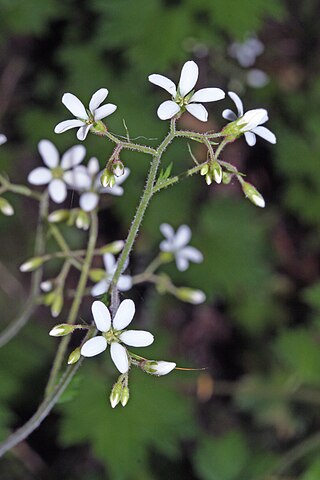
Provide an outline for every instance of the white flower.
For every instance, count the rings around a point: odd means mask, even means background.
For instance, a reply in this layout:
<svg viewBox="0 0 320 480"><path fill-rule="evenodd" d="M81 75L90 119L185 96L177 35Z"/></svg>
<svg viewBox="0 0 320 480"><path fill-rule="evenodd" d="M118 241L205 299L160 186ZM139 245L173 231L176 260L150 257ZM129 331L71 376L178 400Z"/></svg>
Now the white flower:
<svg viewBox="0 0 320 480"><path fill-rule="evenodd" d="M160 244L160 249L165 252L169 252L173 254L175 258L177 267L181 271L185 271L189 265L189 261L199 263L203 261L203 256L201 252L197 249L193 247L187 245L191 238L191 232L190 228L186 225L181 225L178 229L176 233L172 227L169 224L165 223L160 225L160 229L161 233L165 236L166 240L163 240Z"/></svg>
<svg viewBox="0 0 320 480"><path fill-rule="evenodd" d="M0 134L0 145L4 144L7 140L7 138L4 134Z"/></svg>
<svg viewBox="0 0 320 480"><path fill-rule="evenodd" d="M160 376L166 375L176 368L176 363L172 362L162 361L149 360L145 363L144 368L144 370L148 373L153 375Z"/></svg>
<svg viewBox="0 0 320 480"><path fill-rule="evenodd" d="M81 355L87 357L91 357L99 354L106 350L108 344L110 344L110 349L111 357L118 370L122 373L126 373L129 369L129 363L127 350L121 343L134 347L142 347L151 345L154 340L153 335L147 331L135 330L124 330L132 321L135 311L135 305L132 300L128 299L122 301L112 321L111 316L107 307L100 301L95 301L92 305L92 312L97 329L103 334L92 338L85 342L81 349Z"/></svg>
<svg viewBox="0 0 320 480"><path fill-rule="evenodd" d="M81 145L73 146L64 153L60 161L59 153L54 144L48 140L41 140L38 145L39 152L46 167L38 167L31 171L28 177L29 184L38 185L44 185L48 184L48 188L49 194L53 201L57 203L61 203L66 199L67 193L67 188L66 184L71 185L75 180L76 175L78 184L81 184L81 173L77 173L72 168L78 165L84 159L86 152L85 147Z"/></svg>
<svg viewBox="0 0 320 480"><path fill-rule="evenodd" d="M268 119L268 112L264 109L258 109L250 110L244 113L242 101L235 92L228 92L228 94L235 104L237 109L237 115L232 110L228 109L224 110L222 114L223 118L233 122L237 120L237 126L240 127L240 132L244 133L246 141L250 147L256 144L256 136L257 135L274 144L276 143L276 137L270 130L262 126Z"/></svg>
<svg viewBox="0 0 320 480"><path fill-rule="evenodd" d="M194 93L193 89L198 79L199 70L197 64L193 61L187 61L184 65L182 69L179 82L178 87L169 79L163 75L153 74L148 77L150 82L168 91L172 96L172 100L164 101L159 107L157 112L159 119L166 120L172 118L179 112L187 111L201 121L207 121L208 117L208 113L204 106L200 102L210 102L219 100L225 98L225 93L219 88L204 88Z"/></svg>
<svg viewBox="0 0 320 480"><path fill-rule="evenodd" d="M81 101L74 95L70 93L65 93L62 98L62 102L66 107L77 119L75 120L68 120L61 122L55 127L54 132L59 134L73 128L78 128L77 137L80 141L85 140L89 130L94 124L113 113L117 108L117 106L113 104L107 104L100 107L101 103L105 100L108 94L108 90L105 88L101 88L92 95L89 105L89 109L87 110Z"/></svg>
<svg viewBox="0 0 320 480"><path fill-rule="evenodd" d="M262 42L255 37L251 37L247 39L242 43L236 42L232 43L229 49L229 53L231 57L235 58L242 67L249 67L253 65L256 61L256 57L262 54L264 50L264 46Z"/></svg>
<svg viewBox="0 0 320 480"><path fill-rule="evenodd" d="M92 288L91 291L92 296L98 296L106 293L109 287L114 273L117 267L117 263L116 263L114 255L110 253L103 254L103 260L105 268L106 273L105 277ZM132 285L132 280L131 276L127 275L120 275L117 286L120 291L127 291L131 289ZM125 265L124 270L128 267Z"/></svg>
<svg viewBox="0 0 320 480"><path fill-rule="evenodd" d="M103 171L100 171L98 159L93 156L89 161L87 167L81 165L75 169L76 174L74 177L73 187L81 192L80 197L80 206L82 210L89 212L93 210L97 207L99 200L99 194L111 194L117 196L123 195L123 189L120 185L124 182L130 173L130 169L125 168L122 176L115 178L115 184L112 188L108 187L103 187L100 180Z"/></svg>

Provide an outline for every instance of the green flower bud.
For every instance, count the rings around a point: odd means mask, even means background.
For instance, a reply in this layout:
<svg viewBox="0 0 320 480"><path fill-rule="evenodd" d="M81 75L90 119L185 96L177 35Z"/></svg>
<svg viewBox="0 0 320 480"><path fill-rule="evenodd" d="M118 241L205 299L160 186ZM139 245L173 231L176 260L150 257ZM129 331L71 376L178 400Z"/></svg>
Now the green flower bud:
<svg viewBox="0 0 320 480"><path fill-rule="evenodd" d="M70 365L76 363L80 358L81 354L80 353L81 349L82 348L78 347L76 349L71 352L68 358L68 362L66 362Z"/></svg>
<svg viewBox="0 0 320 480"><path fill-rule="evenodd" d="M130 396L129 392L129 388L126 386L124 387L123 387L121 395L121 400L120 400L123 407L125 407L129 400L129 396Z"/></svg>
<svg viewBox="0 0 320 480"><path fill-rule="evenodd" d="M205 177L205 182L206 180L207 185L211 185L212 181L212 173L208 171L208 172Z"/></svg>
<svg viewBox="0 0 320 480"><path fill-rule="evenodd" d="M206 297L203 291L189 288L185 287L180 287L175 290L175 293L176 297L183 301L193 304L197 305L202 303L205 301Z"/></svg>
<svg viewBox="0 0 320 480"><path fill-rule="evenodd" d="M206 164L201 168L200 173L200 175L204 176L208 173L209 169L209 165L207 164Z"/></svg>
<svg viewBox="0 0 320 480"><path fill-rule="evenodd" d="M253 185L247 182L244 181L241 183L243 191L246 197L254 204L259 207L264 208L265 206L265 201L261 194L258 191Z"/></svg>
<svg viewBox="0 0 320 480"><path fill-rule="evenodd" d="M107 167L103 172L100 180L103 187L108 187L108 185L111 189L115 184L115 177L114 173L109 171Z"/></svg>
<svg viewBox="0 0 320 480"><path fill-rule="evenodd" d="M76 328L72 325L68 324L61 324L54 326L49 333L50 336L54 336L56 337L68 335L74 331L75 329Z"/></svg>
<svg viewBox="0 0 320 480"><path fill-rule="evenodd" d="M44 259L41 257L34 257L28 260L20 266L20 271L23 272L29 272L35 270L39 267L44 263Z"/></svg>
<svg viewBox="0 0 320 480"><path fill-rule="evenodd" d="M53 212L48 216L48 221L51 223L57 223L61 222L66 221L69 219L70 214L69 210L64 209L60 209Z"/></svg>
<svg viewBox="0 0 320 480"><path fill-rule="evenodd" d="M222 176L222 180L223 184L227 184L226 185L230 183L232 178L232 174L228 172L224 171L223 170Z"/></svg>
<svg viewBox="0 0 320 480"><path fill-rule="evenodd" d="M101 269L91 269L89 272L89 276L90 280L91 280L96 283L100 281L104 278L105 278L106 274L105 270Z"/></svg>
<svg viewBox="0 0 320 480"><path fill-rule="evenodd" d="M118 177L122 176L124 173L124 166L122 162L119 159L114 162L113 161L112 167L112 171L115 176Z"/></svg>
<svg viewBox="0 0 320 480"><path fill-rule="evenodd" d="M104 254L107 253L117 254L118 253L123 249L124 245L124 241L122 240L117 240L100 248L100 252Z"/></svg>
<svg viewBox="0 0 320 480"><path fill-rule="evenodd" d="M63 305L63 295L59 292L55 292L55 297L51 305L51 315L56 318L61 312Z"/></svg>
<svg viewBox="0 0 320 480"><path fill-rule="evenodd" d="M165 375L169 373L176 367L176 363L172 362L163 361L147 360L149 361L145 362L142 368L145 372L150 374L152 375L161 376Z"/></svg>
<svg viewBox="0 0 320 480"><path fill-rule="evenodd" d="M212 169L212 174L214 179L216 183L220 184L222 180L222 169L220 165L217 161L213 161L211 169Z"/></svg>
<svg viewBox="0 0 320 480"><path fill-rule="evenodd" d="M112 408L115 408L121 400L122 394L122 384L117 382L113 387L110 396L110 401Z"/></svg>
<svg viewBox="0 0 320 480"><path fill-rule="evenodd" d="M1 197L0 198L0 211L6 216L11 216L14 214L14 210L12 206L5 198Z"/></svg>
<svg viewBox="0 0 320 480"><path fill-rule="evenodd" d="M54 300L56 295L54 291L51 291L51 292L47 294L42 297L43 299L43 304L47 306L50 306Z"/></svg>
<svg viewBox="0 0 320 480"><path fill-rule="evenodd" d="M87 230L88 230L90 223L90 219L89 214L82 210L79 210L75 220L76 227L80 229Z"/></svg>

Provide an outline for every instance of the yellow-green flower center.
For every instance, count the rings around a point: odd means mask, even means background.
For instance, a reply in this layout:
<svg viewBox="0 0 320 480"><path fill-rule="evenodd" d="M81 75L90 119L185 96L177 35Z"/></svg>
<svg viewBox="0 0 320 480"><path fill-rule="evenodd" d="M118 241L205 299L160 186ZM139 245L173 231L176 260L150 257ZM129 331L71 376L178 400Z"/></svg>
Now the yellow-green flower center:
<svg viewBox="0 0 320 480"><path fill-rule="evenodd" d="M62 167L58 166L59 167L56 167L51 170L52 176L55 179L59 179L63 177L63 175L64 171Z"/></svg>

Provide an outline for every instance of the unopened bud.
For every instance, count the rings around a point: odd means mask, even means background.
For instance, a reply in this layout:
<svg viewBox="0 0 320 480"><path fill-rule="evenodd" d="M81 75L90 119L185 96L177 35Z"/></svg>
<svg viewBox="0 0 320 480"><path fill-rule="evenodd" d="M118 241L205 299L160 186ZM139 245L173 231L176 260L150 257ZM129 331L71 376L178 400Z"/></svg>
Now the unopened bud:
<svg viewBox="0 0 320 480"><path fill-rule="evenodd" d="M264 208L265 206L265 201L261 194L258 191L253 185L247 182L243 181L242 184L242 188L245 195L252 203L259 207Z"/></svg>
<svg viewBox="0 0 320 480"><path fill-rule="evenodd" d="M145 372L150 374L152 375L161 376L166 375L172 371L176 367L176 363L172 362L162 361L157 361L152 360L145 362L145 363L142 368Z"/></svg>
<svg viewBox="0 0 320 480"><path fill-rule="evenodd" d="M81 349L82 348L78 347L76 349L71 352L68 358L68 362L66 362L70 365L76 363L80 358L81 354L80 353Z"/></svg>
<svg viewBox="0 0 320 480"><path fill-rule="evenodd" d="M125 242L122 240L118 240L99 248L100 252L104 254L107 253L117 254L118 253L123 249L124 245Z"/></svg>
<svg viewBox="0 0 320 480"><path fill-rule="evenodd" d="M110 397L110 401L112 408L115 408L121 400L122 392L122 388L123 388L121 383L116 383L113 387L109 399Z"/></svg>
<svg viewBox="0 0 320 480"><path fill-rule="evenodd" d="M211 185L212 181L212 176L211 172L208 172L205 177L205 182L206 180L207 185Z"/></svg>
<svg viewBox="0 0 320 480"><path fill-rule="evenodd" d="M42 257L34 257L28 260L20 266L20 271L23 272L29 272L35 270L43 264L44 260Z"/></svg>
<svg viewBox="0 0 320 480"><path fill-rule="evenodd" d="M112 164L112 171L116 177L119 177L123 175L124 173L124 166L123 164L119 159Z"/></svg>
<svg viewBox="0 0 320 480"><path fill-rule="evenodd" d="M43 296L43 304L47 306L50 306L54 300L55 298L55 293L56 292L52 291Z"/></svg>
<svg viewBox="0 0 320 480"><path fill-rule="evenodd" d="M50 332L49 333L50 336L58 337L67 335L71 333L75 330L75 327L73 325L67 324L59 324L52 328Z"/></svg>
<svg viewBox="0 0 320 480"><path fill-rule="evenodd" d="M223 170L222 176L222 180L223 184L227 184L226 185L230 183L232 178L232 174L228 172L224 171Z"/></svg>
<svg viewBox="0 0 320 480"><path fill-rule="evenodd" d="M1 197L0 198L0 211L6 216L11 216L14 214L14 210L12 206L5 198Z"/></svg>
<svg viewBox="0 0 320 480"><path fill-rule="evenodd" d="M106 168L103 172L100 179L101 183L103 187L108 187L112 188L115 184L115 176L113 172L111 172Z"/></svg>
<svg viewBox="0 0 320 480"><path fill-rule="evenodd" d="M200 175L205 176L208 172L209 168L208 164L206 164L203 166L202 167L200 171Z"/></svg>
<svg viewBox="0 0 320 480"><path fill-rule="evenodd" d="M125 407L129 400L130 395L129 390L129 389L126 385L125 387L123 387L121 395L121 400L120 400L123 407Z"/></svg>
<svg viewBox="0 0 320 480"><path fill-rule="evenodd" d="M69 218L70 213L69 210L64 209L60 209L51 213L48 217L48 221L51 223L57 223L65 221L67 221Z"/></svg>
<svg viewBox="0 0 320 480"><path fill-rule="evenodd" d="M63 295L59 292L55 294L55 297L51 305L51 315L55 318L60 315L63 305Z"/></svg>
<svg viewBox="0 0 320 480"><path fill-rule="evenodd" d="M90 218L88 214L85 211L81 210L80 209L76 217L75 222L77 228L85 230L88 230L90 223Z"/></svg>
<svg viewBox="0 0 320 480"><path fill-rule="evenodd" d="M204 292L200 290L193 289L185 287L180 287L175 290L175 293L176 297L183 301L193 304L197 305L202 303L206 300L206 296Z"/></svg>
<svg viewBox="0 0 320 480"><path fill-rule="evenodd" d="M216 183L220 184L222 180L222 169L220 165L217 161L214 161L212 164L212 171L213 177Z"/></svg>
<svg viewBox="0 0 320 480"><path fill-rule="evenodd" d="M53 285L52 281L48 280L41 282L40 287L43 292L50 292L52 290L53 286Z"/></svg>

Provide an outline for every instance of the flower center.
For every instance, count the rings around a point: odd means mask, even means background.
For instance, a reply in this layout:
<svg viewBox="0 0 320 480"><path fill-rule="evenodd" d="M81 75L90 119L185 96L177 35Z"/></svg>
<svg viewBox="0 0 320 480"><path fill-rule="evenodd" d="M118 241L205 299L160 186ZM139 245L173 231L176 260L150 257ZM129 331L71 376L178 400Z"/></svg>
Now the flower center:
<svg viewBox="0 0 320 480"><path fill-rule="evenodd" d="M108 344L110 344L114 342L119 342L119 337L121 333L121 331L113 330L115 329L109 328L111 329L106 332L102 333L102 336L107 340Z"/></svg>
<svg viewBox="0 0 320 480"><path fill-rule="evenodd" d="M52 177L55 179L59 179L63 177L63 175L64 171L62 167L59 166L54 168L51 171Z"/></svg>

